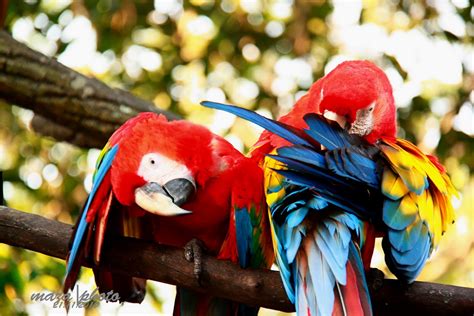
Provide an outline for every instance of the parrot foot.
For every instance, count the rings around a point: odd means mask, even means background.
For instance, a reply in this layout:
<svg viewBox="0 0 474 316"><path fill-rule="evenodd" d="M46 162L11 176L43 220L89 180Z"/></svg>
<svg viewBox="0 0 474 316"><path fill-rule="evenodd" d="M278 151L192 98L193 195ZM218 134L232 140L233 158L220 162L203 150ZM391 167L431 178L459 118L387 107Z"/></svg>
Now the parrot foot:
<svg viewBox="0 0 474 316"><path fill-rule="evenodd" d="M202 280L202 254L206 249L204 244L201 240L197 239L193 239L187 243L184 248L184 255L186 260L194 263L194 275L200 285Z"/></svg>
<svg viewBox="0 0 474 316"><path fill-rule="evenodd" d="M370 269L367 273L367 278L369 282L369 286L372 290L376 291L380 289L383 285L384 280L385 276L383 272L381 270L374 268L370 268Z"/></svg>

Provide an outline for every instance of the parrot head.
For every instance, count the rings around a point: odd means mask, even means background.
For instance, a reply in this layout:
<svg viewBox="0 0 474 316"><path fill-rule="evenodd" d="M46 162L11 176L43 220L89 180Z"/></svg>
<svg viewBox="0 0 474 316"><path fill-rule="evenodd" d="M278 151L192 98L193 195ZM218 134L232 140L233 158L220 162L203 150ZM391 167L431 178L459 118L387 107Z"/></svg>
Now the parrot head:
<svg viewBox="0 0 474 316"><path fill-rule="evenodd" d="M313 85L309 94L319 99L319 111L328 118L336 121L351 133L361 136L371 143L375 142L381 137L394 137L396 133L396 111L390 83L384 72L372 63L367 61L349 61L340 64L317 84Z"/></svg>
<svg viewBox="0 0 474 316"><path fill-rule="evenodd" d="M153 113L142 113L129 120L114 133L109 141L111 145L118 144L119 148L111 168L111 181L114 194L121 204L129 206L136 204L145 211L162 216L171 216L192 213L180 207L191 199L199 186L203 185L219 168L211 150L214 135L203 127L184 121L168 121L164 116Z"/></svg>

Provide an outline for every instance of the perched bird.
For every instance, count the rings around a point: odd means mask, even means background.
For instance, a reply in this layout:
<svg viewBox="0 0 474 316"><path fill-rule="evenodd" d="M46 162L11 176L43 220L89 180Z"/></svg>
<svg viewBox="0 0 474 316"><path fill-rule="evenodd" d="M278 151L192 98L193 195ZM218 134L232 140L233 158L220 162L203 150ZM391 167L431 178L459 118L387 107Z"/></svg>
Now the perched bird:
<svg viewBox="0 0 474 316"><path fill-rule="evenodd" d="M112 290L120 295L120 301L140 302L144 299L146 280L115 274L100 266L102 251L108 241L117 236L132 237L149 240L162 244L185 248L185 257L195 264L195 274L199 278L201 249L218 258L239 263L241 267L265 268L270 266L274 260L263 188L263 173L254 160L245 157L223 138L213 134L204 127L184 121L169 121L163 116L152 113L142 113L123 124L112 136L100 154L93 179L92 189L75 228L67 261L67 272L64 283L64 293L68 292L76 282L81 264L86 260L92 261L96 283L101 294ZM257 314L258 308L244 306L221 299L178 288L174 315L232 315L246 311L248 315Z"/></svg>
<svg viewBox="0 0 474 316"><path fill-rule="evenodd" d="M410 283L415 280L433 249L437 246L440 236L455 217L450 200L456 193L446 173L435 157L423 154L417 147L408 141L396 138L396 113L390 84L383 71L367 61L344 62L313 85L308 94L302 97L291 112L277 122L263 117L253 112L233 106L211 102L203 102L204 106L227 111L266 128L252 153L261 160L264 171L267 201L271 218L274 247L284 286L299 315L371 315L372 311L363 268L369 268L376 235L383 236L383 245L387 266L400 279Z"/></svg>

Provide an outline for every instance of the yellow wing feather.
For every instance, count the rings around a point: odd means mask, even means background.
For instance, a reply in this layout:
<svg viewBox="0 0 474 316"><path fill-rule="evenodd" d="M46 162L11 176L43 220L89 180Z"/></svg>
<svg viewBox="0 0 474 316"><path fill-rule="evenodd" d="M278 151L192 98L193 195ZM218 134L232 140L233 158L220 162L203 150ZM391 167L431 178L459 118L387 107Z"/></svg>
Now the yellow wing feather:
<svg viewBox="0 0 474 316"><path fill-rule="evenodd" d="M284 165L273 159L266 156L263 163L264 177L264 189L266 193L266 200L268 208L268 216L271 220L272 216L271 211L270 212L272 206L285 196L286 192L282 185L284 178L282 175L278 174L275 170L279 170L286 169ZM281 255L278 250L278 242L273 222L274 221L270 220L270 224L272 239L273 246L276 257ZM275 150L270 154L275 154L277 150Z"/></svg>
<svg viewBox="0 0 474 316"><path fill-rule="evenodd" d="M416 195L412 193L409 193L404 196L401 201L399 209L405 216L412 216L417 214L418 212L418 208L415 201L416 201Z"/></svg>
<svg viewBox="0 0 474 316"><path fill-rule="evenodd" d="M264 172L265 186L264 188L267 193L266 197L267 199L267 204L269 208L278 201L286 194L285 190L282 185L284 178L274 170L283 170L287 168L281 163L266 156L263 168Z"/></svg>
<svg viewBox="0 0 474 316"><path fill-rule="evenodd" d="M408 193L408 189L401 178L401 177L394 173L390 168L386 168L383 174L382 185L382 189L391 199L395 200L399 199Z"/></svg>
<svg viewBox="0 0 474 316"><path fill-rule="evenodd" d="M442 235L455 218L455 214L451 202L451 198L458 194L452 183L448 175L434 164L427 155L423 154L417 147L408 141L399 139L393 140L384 140L380 146L382 154L388 161L389 167L384 170L382 181L382 190L386 196L392 199L402 199L400 206L400 211L407 215L413 215L413 212L418 212L420 219L426 223L432 236L432 248L436 247Z"/></svg>

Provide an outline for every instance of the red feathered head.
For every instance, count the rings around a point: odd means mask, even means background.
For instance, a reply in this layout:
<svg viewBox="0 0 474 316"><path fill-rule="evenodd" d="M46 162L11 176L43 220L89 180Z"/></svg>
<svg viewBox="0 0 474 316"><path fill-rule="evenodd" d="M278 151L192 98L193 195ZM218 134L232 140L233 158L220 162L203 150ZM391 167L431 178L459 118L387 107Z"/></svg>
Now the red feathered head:
<svg viewBox="0 0 474 316"><path fill-rule="evenodd" d="M372 143L381 137L394 137L396 133L396 110L390 83L384 72L370 61L349 61L340 64L332 71L313 85L310 91L308 105L318 104L318 112L324 114L330 112L334 113L344 121L345 127L352 133L362 136Z"/></svg>
<svg viewBox="0 0 474 316"><path fill-rule="evenodd" d="M205 128L186 121L168 121L164 116L153 113L142 113L129 120L114 133L109 142L112 146L118 144L119 148L112 164L111 175L111 181L115 196L121 204L131 205L135 202L143 208L160 215L176 215L174 214L161 214L159 210L151 210L164 201L162 196L166 197L166 203L176 209L170 202L179 205L185 202L184 193L189 193L204 185L207 180L220 170L222 162L218 158L213 148L216 136ZM157 203L154 198L160 198L161 202Z"/></svg>

